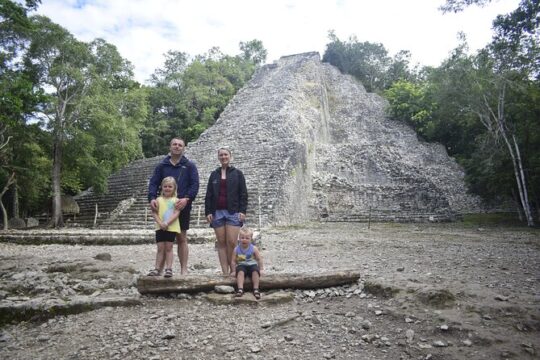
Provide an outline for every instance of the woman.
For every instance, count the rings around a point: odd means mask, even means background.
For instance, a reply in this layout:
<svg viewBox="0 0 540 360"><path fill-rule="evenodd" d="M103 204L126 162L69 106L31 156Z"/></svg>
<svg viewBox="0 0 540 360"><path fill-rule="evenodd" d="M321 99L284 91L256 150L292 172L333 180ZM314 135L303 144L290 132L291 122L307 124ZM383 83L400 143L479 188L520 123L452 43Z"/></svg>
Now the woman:
<svg viewBox="0 0 540 360"><path fill-rule="evenodd" d="M210 174L205 199L205 214L208 222L215 232L217 240L217 247L219 260L223 274L226 275L234 272L235 269L231 268L232 255L237 244L238 233L245 220L247 207L248 198L247 189L244 176L242 172L230 165L232 155L230 150L225 148L218 149L218 159L221 165Z"/></svg>

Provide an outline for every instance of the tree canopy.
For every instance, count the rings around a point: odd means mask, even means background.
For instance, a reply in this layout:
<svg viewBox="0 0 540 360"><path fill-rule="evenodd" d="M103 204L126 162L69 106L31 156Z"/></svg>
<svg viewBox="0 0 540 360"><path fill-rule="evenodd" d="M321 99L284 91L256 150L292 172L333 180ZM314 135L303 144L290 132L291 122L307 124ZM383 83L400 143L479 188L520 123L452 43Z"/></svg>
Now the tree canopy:
<svg viewBox="0 0 540 360"><path fill-rule="evenodd" d="M499 203L506 198L513 199L521 215L529 226L534 226L534 213L538 214L540 207L539 194L534 190L539 188L540 164L539 114L538 95L540 91L538 46L539 2L523 0L516 10L506 15L500 15L493 21L494 33L492 42L475 54L469 55L466 40L463 36L462 42L438 68L425 69L423 78L415 82L395 82L385 93L390 103L389 112L393 118L409 123L425 140L444 143L449 151L464 166L471 189L493 203ZM471 4L484 4L489 1L458 1L448 0L443 11L458 11Z"/></svg>
<svg viewBox="0 0 540 360"><path fill-rule="evenodd" d="M0 0L0 195L4 226L8 215L17 217L46 210L49 199L53 199L53 226L63 226L60 198L64 194L75 194L90 187L97 193L107 192L107 177L135 159L167 153L169 139L180 135L188 141L196 139L205 129L213 124L229 101L266 59L266 51L261 41L255 39L239 43L240 53L234 56L225 55L216 47L203 54L193 56L174 49L165 54L164 65L153 73L150 86L143 86L134 80L133 66L121 56L116 47L102 39L85 42L79 41L67 30L43 16L28 16L29 12L37 7L40 2L31 0L23 4L9 0Z"/></svg>
<svg viewBox="0 0 540 360"><path fill-rule="evenodd" d="M231 99L266 60L267 52L260 40L255 39L239 42L239 53L229 56L215 46L202 54L192 54L176 49L166 52L162 66L154 70L148 85L141 85L134 80L133 67L118 51L115 46L99 38L86 43L77 39L67 30L43 16L29 16L29 12L39 6L40 1L30 0L23 3L10 0L0 0L0 201L4 226L8 216L25 216L46 210L48 201L53 198L53 225L62 226L61 194L75 194L90 187L97 193L107 192L107 176L135 159L165 154L171 137L182 136L187 142L194 140L216 121ZM499 15L493 22L493 39L487 46L474 54L470 53L464 35L459 44L438 67L422 67L410 63L411 53L404 49L391 56L383 44L359 41L354 35L344 42L331 31L322 60L359 79L367 91L382 94L388 101L388 116L411 125L423 140L441 142L464 168L470 188L489 202L500 204L511 198L527 223L532 226L540 208L540 140L540 50L538 45L539 1L522 0L512 13ZM444 12L458 12L471 5L484 6L492 0L449 0L440 8Z"/></svg>
<svg viewBox="0 0 540 360"><path fill-rule="evenodd" d="M387 50L382 43L360 42L355 36L351 36L348 41L343 41L338 38L333 31L329 31L329 38L330 42L326 45L326 49L322 60L336 66L341 72L355 76L364 86L368 92L381 92L388 88L396 81L414 79L416 76L414 68L411 68L410 59L410 52L406 50L399 51L394 57L390 57Z"/></svg>
<svg viewBox="0 0 540 360"><path fill-rule="evenodd" d="M142 135L143 147L145 156L155 156L163 153L172 137L181 136L188 142L197 139L200 134L215 122L230 100L243 85L250 79L257 66L263 63L266 58L266 50L258 39L239 44L242 53L235 56L224 55L218 47L211 48L207 53L192 57L186 53L177 51L170 51L166 54L163 67L157 69L151 76L152 86L147 88L150 108L150 112L145 123L145 129Z"/></svg>

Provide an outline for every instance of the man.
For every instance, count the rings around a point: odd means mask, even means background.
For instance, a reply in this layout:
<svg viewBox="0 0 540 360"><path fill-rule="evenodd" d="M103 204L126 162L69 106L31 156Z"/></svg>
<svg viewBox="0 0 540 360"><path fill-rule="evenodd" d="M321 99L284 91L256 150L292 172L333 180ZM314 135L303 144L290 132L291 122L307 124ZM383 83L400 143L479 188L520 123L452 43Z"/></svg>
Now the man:
<svg viewBox="0 0 540 360"><path fill-rule="evenodd" d="M189 229L191 208L199 189L199 177L197 168L195 164L183 155L185 148L185 141L180 138L173 138L170 143L170 153L157 165L149 182L148 198L152 211L157 211L158 205L156 199L159 194L159 190L162 179L168 176L172 176L176 179L178 192L177 196L179 200L177 201L175 206L180 212L179 216L181 231L177 236L178 248L178 252L181 268L181 274L184 275L188 273L187 264L189 254L187 240L187 230Z"/></svg>

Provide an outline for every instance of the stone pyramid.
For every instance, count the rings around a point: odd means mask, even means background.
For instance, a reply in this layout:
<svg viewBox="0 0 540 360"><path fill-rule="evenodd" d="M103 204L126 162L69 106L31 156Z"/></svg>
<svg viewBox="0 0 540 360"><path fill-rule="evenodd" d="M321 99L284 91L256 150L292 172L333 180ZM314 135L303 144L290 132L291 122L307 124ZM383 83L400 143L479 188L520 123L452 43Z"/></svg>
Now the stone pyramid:
<svg viewBox="0 0 540 360"><path fill-rule="evenodd" d="M410 127L388 118L385 113L386 102L382 97L365 91L364 87L351 76L341 74L337 68L321 62L319 53L306 53L282 57L273 64L263 66L232 100L213 126L205 131L196 141L188 145L186 156L198 163L201 182L199 200L194 204L193 217L204 216L203 201L209 173L218 166L217 149L223 146L230 148L233 155L233 164L245 173L249 192L248 223L257 226L300 223L311 220L340 221L388 220L393 221L452 220L463 213L480 211L479 199L468 194L464 181L464 172L456 162L448 156L443 145L421 142ZM145 199L145 184L132 185L131 193L127 197ZM158 158L144 160L144 164L157 164ZM201 227L206 224L196 219Z"/></svg>

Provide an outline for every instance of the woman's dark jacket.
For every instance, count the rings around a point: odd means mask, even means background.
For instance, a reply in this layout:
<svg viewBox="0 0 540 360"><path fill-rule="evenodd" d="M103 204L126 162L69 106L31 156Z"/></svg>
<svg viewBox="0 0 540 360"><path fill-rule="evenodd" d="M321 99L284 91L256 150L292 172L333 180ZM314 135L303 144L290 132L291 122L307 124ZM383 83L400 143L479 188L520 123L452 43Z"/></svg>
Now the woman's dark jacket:
<svg viewBox="0 0 540 360"><path fill-rule="evenodd" d="M246 215L248 199L247 187L243 173L239 170L231 166L229 166L226 171L227 199L227 210L232 213L240 212ZM215 214L219 194L221 175L221 166L211 173L208 182L205 200L205 215Z"/></svg>

